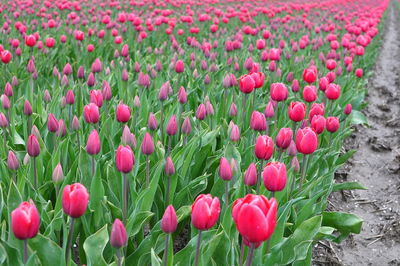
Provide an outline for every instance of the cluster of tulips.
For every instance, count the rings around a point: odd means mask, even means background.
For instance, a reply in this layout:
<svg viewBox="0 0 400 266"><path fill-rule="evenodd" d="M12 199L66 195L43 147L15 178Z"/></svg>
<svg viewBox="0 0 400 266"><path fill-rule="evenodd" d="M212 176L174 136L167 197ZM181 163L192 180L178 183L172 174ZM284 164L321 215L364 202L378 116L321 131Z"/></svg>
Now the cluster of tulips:
<svg viewBox="0 0 400 266"><path fill-rule="evenodd" d="M350 233L359 233L362 222L356 215L325 211L328 195L336 189L363 189L359 183L335 184L334 173L352 153L340 154L343 140L351 133L350 124L365 123L365 117L357 110L362 109L364 72L370 70L379 42L379 26L388 2L375 0L361 1L335 0L279 3L244 1L203 2L199 1L38 1L16 0L0 7L3 19L0 58L3 65L0 125L4 143L0 153L0 221L3 225L0 237L0 264L52 265L56 264L119 265L283 265L298 263L311 264L313 241L323 239L340 241ZM176 248L177 238L185 244Z"/></svg>

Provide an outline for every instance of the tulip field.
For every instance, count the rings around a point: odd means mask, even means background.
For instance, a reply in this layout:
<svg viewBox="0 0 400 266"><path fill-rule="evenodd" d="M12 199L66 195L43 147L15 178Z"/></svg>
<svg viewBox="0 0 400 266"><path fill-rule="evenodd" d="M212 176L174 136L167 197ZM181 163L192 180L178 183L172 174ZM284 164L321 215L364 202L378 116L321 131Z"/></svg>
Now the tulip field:
<svg viewBox="0 0 400 266"><path fill-rule="evenodd" d="M367 90L382 43L388 11L400 15L400 2L385 0L260 1L214 0L133 0L107 1L4 0L0 6L0 57L3 70L0 79L0 265L181 265L316 265L321 255L314 251L319 242L338 245L348 237L362 233L363 219L356 214L332 208L330 198L338 192L368 189L362 182L335 179L336 174L358 150L343 148L354 130L368 124L368 118L362 111L367 105Z"/></svg>

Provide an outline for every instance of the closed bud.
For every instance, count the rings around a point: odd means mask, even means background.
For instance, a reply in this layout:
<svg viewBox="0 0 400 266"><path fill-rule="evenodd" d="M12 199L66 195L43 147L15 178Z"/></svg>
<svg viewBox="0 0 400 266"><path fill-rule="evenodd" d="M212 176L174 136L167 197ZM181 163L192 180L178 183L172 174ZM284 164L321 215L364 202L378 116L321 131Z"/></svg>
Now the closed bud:
<svg viewBox="0 0 400 266"><path fill-rule="evenodd" d="M39 156L40 152L40 145L35 135L31 134L28 138L27 147L27 151L30 157L35 157Z"/></svg>
<svg viewBox="0 0 400 266"><path fill-rule="evenodd" d="M292 134L292 129L288 128L281 128L277 135L275 140L276 144L279 148L284 149L288 148L292 140L293 132Z"/></svg>
<svg viewBox="0 0 400 266"><path fill-rule="evenodd" d="M184 87L182 86L181 85L178 95L178 99L179 103L183 104L187 102L187 95Z"/></svg>
<svg viewBox="0 0 400 266"><path fill-rule="evenodd" d="M51 97L49 91L46 89L44 93L44 97L43 98L46 103L49 103L51 101Z"/></svg>
<svg viewBox="0 0 400 266"><path fill-rule="evenodd" d="M177 132L177 126L176 115L172 115L172 116L169 121L167 125L166 131L169 136L174 136Z"/></svg>
<svg viewBox="0 0 400 266"><path fill-rule="evenodd" d="M75 100L74 93L72 90L68 90L66 97L66 103L70 105L74 104Z"/></svg>
<svg viewBox="0 0 400 266"><path fill-rule="evenodd" d="M88 139L87 143L86 148L87 153L91 155L95 155L99 153L100 151L100 139L97 130L92 130L92 131L89 136Z"/></svg>
<svg viewBox="0 0 400 266"><path fill-rule="evenodd" d="M228 161L225 157L222 157L220 160L219 170L219 174L221 178L222 179L226 181L227 181L231 180L233 175L231 167Z"/></svg>
<svg viewBox="0 0 400 266"><path fill-rule="evenodd" d="M184 122L182 124L182 132L183 134L187 134L187 135L191 133L192 128L191 123L189 117L185 117Z"/></svg>
<svg viewBox="0 0 400 266"><path fill-rule="evenodd" d="M127 105L123 104L119 104L117 107L116 112L116 118L118 122L125 123L129 121L131 114L130 109Z"/></svg>
<svg viewBox="0 0 400 266"><path fill-rule="evenodd" d="M265 117L270 118L272 118L274 115L274 106L271 100L270 102L269 100L268 104L267 104L265 109L264 112Z"/></svg>
<svg viewBox="0 0 400 266"><path fill-rule="evenodd" d="M111 246L118 249L126 245L128 240L127 233L125 227L122 222L118 219L115 219L115 220L112 227L110 238L110 242Z"/></svg>
<svg viewBox="0 0 400 266"><path fill-rule="evenodd" d="M58 183L62 182L64 178L63 170L61 165L59 162L56 167L54 169L52 174L52 178L53 182Z"/></svg>
<svg viewBox="0 0 400 266"><path fill-rule="evenodd" d="M285 187L287 178L286 167L284 163L276 162L271 162L266 165L266 166L263 171L262 176L263 176L264 184L267 190L274 192L278 191L282 191Z"/></svg>
<svg viewBox="0 0 400 266"><path fill-rule="evenodd" d="M292 168L294 172L299 172L300 169L299 162L296 156L294 156L291 161L291 168Z"/></svg>
<svg viewBox="0 0 400 266"><path fill-rule="evenodd" d="M324 131L325 127L325 120L324 116L320 115L314 115L311 121L311 127L317 134L321 134Z"/></svg>
<svg viewBox="0 0 400 266"><path fill-rule="evenodd" d="M14 152L13 151L9 151L8 153L7 164L9 169L12 170L17 170L19 167L19 162Z"/></svg>
<svg viewBox="0 0 400 266"><path fill-rule="evenodd" d="M72 122L72 129L75 130L79 130L80 128L80 123L78 118L74 115Z"/></svg>
<svg viewBox="0 0 400 266"><path fill-rule="evenodd" d="M173 233L176 231L178 222L177 220L177 216L174 207L171 205L169 205L166 209L161 221L161 227L162 231L168 234Z"/></svg>
<svg viewBox="0 0 400 266"><path fill-rule="evenodd" d="M140 106L141 106L139 97L136 95L134 98L134 105L136 108L140 108Z"/></svg>
<svg viewBox="0 0 400 266"><path fill-rule="evenodd" d="M16 238L23 240L30 239L36 236L39 231L40 225L40 217L37 209L35 205L31 199L29 202L22 202L16 209L11 212L11 228Z"/></svg>
<svg viewBox="0 0 400 266"><path fill-rule="evenodd" d="M232 103L229 110L229 116L234 117L237 115L237 108L235 104L236 103Z"/></svg>
<svg viewBox="0 0 400 266"><path fill-rule="evenodd" d="M340 125L339 120L337 117L329 117L325 120L327 132L328 131L332 133L336 132L339 128Z"/></svg>
<svg viewBox="0 0 400 266"><path fill-rule="evenodd" d="M154 145L152 137L148 132L146 132L143 138L142 144L141 146L141 150L143 154L147 155L151 155L154 151Z"/></svg>
<svg viewBox="0 0 400 266"><path fill-rule="evenodd" d="M288 155L291 156L296 156L297 152L296 144L295 144L294 140L291 140L290 144L288 148Z"/></svg>
<svg viewBox="0 0 400 266"><path fill-rule="evenodd" d="M200 104L197 109L196 114L196 118L201 121L202 120L204 120L206 116L206 109L204 104Z"/></svg>
<svg viewBox="0 0 400 266"><path fill-rule="evenodd" d="M116 156L115 161L117 170L120 172L124 173L128 173L132 170L135 160L134 155L130 147L131 146L124 146L120 145L117 150L116 152Z"/></svg>
<svg viewBox="0 0 400 266"><path fill-rule="evenodd" d="M245 172L244 177L244 184L249 186L253 186L256 185L257 181L257 172L256 165L253 163L251 163Z"/></svg>
<svg viewBox="0 0 400 266"><path fill-rule="evenodd" d="M347 104L345 107L344 112L344 114L348 115L351 114L352 110L352 105L351 104Z"/></svg>
<svg viewBox="0 0 400 266"><path fill-rule="evenodd" d="M84 106L84 117L86 122L88 123L92 123L94 124L98 122L99 118L99 108L96 104L92 103L88 103L90 104Z"/></svg>
<svg viewBox="0 0 400 266"><path fill-rule="evenodd" d="M83 185L79 183L74 184L65 186L62 195L62 207L64 212L68 215L73 218L78 218L82 216L86 211L87 206L89 199L89 194L86 189Z"/></svg>
<svg viewBox="0 0 400 266"><path fill-rule="evenodd" d="M47 125L48 131L53 132L53 133L57 132L57 131L59 127L58 121L53 114L49 113L47 121Z"/></svg>
<svg viewBox="0 0 400 266"><path fill-rule="evenodd" d="M258 159L263 160L269 160L271 157L273 153L274 149L274 144L272 138L268 136L264 135L257 137L255 148L255 154Z"/></svg>
<svg viewBox="0 0 400 266"><path fill-rule="evenodd" d="M238 126L237 125L233 125L231 129L230 136L230 140L234 142L236 142L240 140L240 131Z"/></svg>
<svg viewBox="0 0 400 266"><path fill-rule="evenodd" d="M157 129L158 125L155 115L151 112L150 112L148 120L148 126L149 130L153 131Z"/></svg>
<svg viewBox="0 0 400 266"><path fill-rule="evenodd" d="M32 115L32 107L29 101L27 99L24 104L24 114L28 116Z"/></svg>
<svg viewBox="0 0 400 266"><path fill-rule="evenodd" d="M171 157L168 156L165 163L164 170L165 174L169 176L172 176L175 172L175 168L172 160Z"/></svg>
<svg viewBox="0 0 400 266"><path fill-rule="evenodd" d="M257 111L253 111L252 116L251 114L250 127L251 128L256 131L265 131L266 129L266 120L264 115Z"/></svg>
<svg viewBox="0 0 400 266"><path fill-rule="evenodd" d="M4 128L8 127L8 120L4 113L0 112L0 127Z"/></svg>

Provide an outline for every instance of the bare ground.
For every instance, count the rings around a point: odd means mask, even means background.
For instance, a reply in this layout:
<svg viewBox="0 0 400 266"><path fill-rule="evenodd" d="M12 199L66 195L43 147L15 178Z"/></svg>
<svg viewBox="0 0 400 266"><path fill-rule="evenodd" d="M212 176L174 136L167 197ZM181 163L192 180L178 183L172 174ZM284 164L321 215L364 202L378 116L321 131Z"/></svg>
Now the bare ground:
<svg viewBox="0 0 400 266"><path fill-rule="evenodd" d="M400 126L400 19L399 12L392 4L389 8L381 51L377 61L375 75L370 81L367 99L369 106L363 111L369 121L369 127L356 127L353 135L346 141L345 150L354 149L358 151L347 164L336 176L337 182L346 181L357 181L366 186L369 190L336 192L331 195L329 208L339 211L354 213L364 220L363 228L360 235L353 235L339 245L326 242L320 242L314 252L314 265L400 265Z"/></svg>

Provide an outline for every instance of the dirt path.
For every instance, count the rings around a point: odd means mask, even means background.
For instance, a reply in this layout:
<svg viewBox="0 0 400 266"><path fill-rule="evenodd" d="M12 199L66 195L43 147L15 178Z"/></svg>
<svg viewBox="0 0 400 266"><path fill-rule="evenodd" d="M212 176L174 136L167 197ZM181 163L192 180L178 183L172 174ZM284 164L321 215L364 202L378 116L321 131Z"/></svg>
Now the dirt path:
<svg viewBox="0 0 400 266"><path fill-rule="evenodd" d="M370 80L369 94L366 99L370 105L363 111L369 121L370 127L357 127L353 135L346 141L345 149L356 149L357 152L342 171L336 174L338 181L357 181L366 186L369 190L338 193L334 193L331 197L331 208L340 211L354 213L364 220L362 234L352 236L340 245L325 245L325 254L331 254L325 265L400 265L400 128L400 19L399 12L392 4L389 9L381 52L378 58L374 77Z"/></svg>

